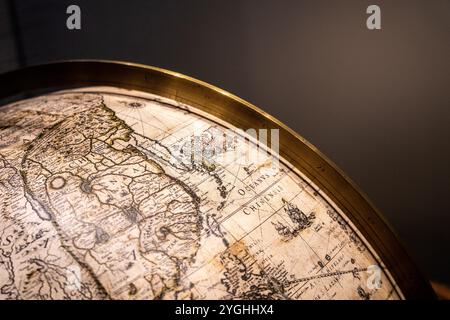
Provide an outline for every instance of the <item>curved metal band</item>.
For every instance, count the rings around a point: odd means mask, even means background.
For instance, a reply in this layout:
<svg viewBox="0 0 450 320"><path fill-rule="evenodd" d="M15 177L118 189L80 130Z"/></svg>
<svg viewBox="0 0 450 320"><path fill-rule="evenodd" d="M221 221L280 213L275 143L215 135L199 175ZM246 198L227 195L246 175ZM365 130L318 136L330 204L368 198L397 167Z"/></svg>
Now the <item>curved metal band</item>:
<svg viewBox="0 0 450 320"><path fill-rule="evenodd" d="M0 75L0 99L23 93L32 93L37 90L54 90L71 87L96 86L112 86L152 93L191 105L222 119L241 129L256 128L279 129L279 147L280 155L301 171L319 187L343 211L376 251L407 299L436 298L430 284L423 277L402 246L388 224L379 212L349 178L319 151L302 137L276 119L249 103L229 93L201 81L173 72L149 66L111 61L96 61L74 60L30 67Z"/></svg>

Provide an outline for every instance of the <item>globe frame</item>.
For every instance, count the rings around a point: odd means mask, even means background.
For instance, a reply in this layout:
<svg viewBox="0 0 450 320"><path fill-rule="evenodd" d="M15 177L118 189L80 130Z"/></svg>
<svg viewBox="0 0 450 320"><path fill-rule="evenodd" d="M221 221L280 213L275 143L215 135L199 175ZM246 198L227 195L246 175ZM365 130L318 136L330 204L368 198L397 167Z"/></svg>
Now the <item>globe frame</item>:
<svg viewBox="0 0 450 320"><path fill-rule="evenodd" d="M63 89L93 86L110 86L152 93L190 105L226 121L234 126L245 130L252 128L279 129L279 155L299 170L325 193L345 214L371 245L387 268L406 299L436 299L435 294L430 285L410 258L385 218L350 178L314 146L290 128L272 116L246 101L212 85L179 73L159 68L138 64L115 61L95 60L70 60L28 67L5 73L0 75L0 99L8 99L12 101L22 98Z"/></svg>

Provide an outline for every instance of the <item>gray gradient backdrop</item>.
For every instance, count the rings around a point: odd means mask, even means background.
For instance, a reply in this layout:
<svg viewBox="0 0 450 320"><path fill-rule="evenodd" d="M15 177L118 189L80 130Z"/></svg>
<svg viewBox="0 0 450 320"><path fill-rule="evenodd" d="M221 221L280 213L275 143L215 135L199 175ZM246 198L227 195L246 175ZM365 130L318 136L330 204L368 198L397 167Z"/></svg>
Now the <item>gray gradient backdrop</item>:
<svg viewBox="0 0 450 320"><path fill-rule="evenodd" d="M450 213L448 199L450 188L449 150L450 88L450 0L334 1L329 0L293 1L233 1L229 0L183 1L39 0L0 0L0 72L27 65L62 59L85 58L124 60L157 66L181 72L221 87L253 103L277 117L317 146L350 176L385 214L418 264L431 279L450 282ZM382 31L368 31L365 26L365 10L369 4L379 4L382 9ZM82 31L68 31L65 26L67 5L76 3L82 8Z"/></svg>

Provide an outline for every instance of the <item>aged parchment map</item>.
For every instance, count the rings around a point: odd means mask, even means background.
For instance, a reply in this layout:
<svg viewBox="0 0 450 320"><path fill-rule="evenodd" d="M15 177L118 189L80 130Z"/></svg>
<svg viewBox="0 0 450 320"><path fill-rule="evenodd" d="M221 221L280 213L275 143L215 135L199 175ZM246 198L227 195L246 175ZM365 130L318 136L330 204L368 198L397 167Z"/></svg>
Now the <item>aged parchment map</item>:
<svg viewBox="0 0 450 320"><path fill-rule="evenodd" d="M0 299L400 299L402 295L376 254L338 208L314 185L281 158L278 167L270 166L272 155L251 143L244 144L242 139L224 140L219 151L211 153L209 148L231 126L196 109L158 96L111 88L101 87L60 92L17 102L0 108ZM246 158L249 144L259 155L258 161ZM192 157L194 148L201 148L204 158ZM228 153L239 154L239 158L225 157Z"/></svg>

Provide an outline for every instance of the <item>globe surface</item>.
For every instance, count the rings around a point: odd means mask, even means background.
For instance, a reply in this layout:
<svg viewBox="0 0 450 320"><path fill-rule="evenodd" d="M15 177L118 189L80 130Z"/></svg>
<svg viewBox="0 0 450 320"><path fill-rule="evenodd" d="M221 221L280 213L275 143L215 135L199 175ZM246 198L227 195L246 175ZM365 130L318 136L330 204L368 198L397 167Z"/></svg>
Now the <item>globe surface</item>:
<svg viewBox="0 0 450 320"><path fill-rule="evenodd" d="M87 87L44 95L3 106L0 112L0 299L401 299L403 295L378 255L338 206L301 172L270 149L261 147L250 133L236 131L232 125L191 106L152 94L109 87ZM240 133L232 139L222 139L230 132Z"/></svg>

